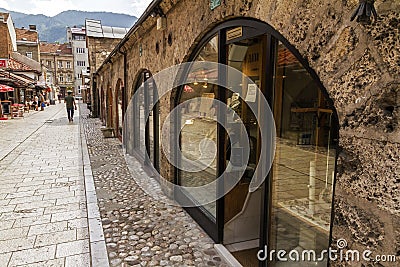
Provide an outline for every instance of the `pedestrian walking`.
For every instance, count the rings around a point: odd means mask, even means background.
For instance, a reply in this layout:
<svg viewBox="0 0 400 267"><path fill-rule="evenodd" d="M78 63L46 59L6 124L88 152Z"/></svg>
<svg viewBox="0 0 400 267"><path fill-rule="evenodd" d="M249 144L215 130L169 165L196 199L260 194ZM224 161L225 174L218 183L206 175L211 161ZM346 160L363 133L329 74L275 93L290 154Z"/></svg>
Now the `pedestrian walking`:
<svg viewBox="0 0 400 267"><path fill-rule="evenodd" d="M39 97L40 101L39 99L39 105L41 109L41 111L43 111L45 106L46 106L45 99L43 95L41 93L39 96L40 98Z"/></svg>
<svg viewBox="0 0 400 267"><path fill-rule="evenodd" d="M39 99L37 95L35 95L33 105L34 103L34 108L37 112L38 110L38 106L39 102L38 104L39 100Z"/></svg>
<svg viewBox="0 0 400 267"><path fill-rule="evenodd" d="M72 93L71 91L67 91L68 95L64 98L64 102L66 103L66 106L68 117L69 122L71 122L73 121L74 109L76 110L77 108L74 97L73 98Z"/></svg>

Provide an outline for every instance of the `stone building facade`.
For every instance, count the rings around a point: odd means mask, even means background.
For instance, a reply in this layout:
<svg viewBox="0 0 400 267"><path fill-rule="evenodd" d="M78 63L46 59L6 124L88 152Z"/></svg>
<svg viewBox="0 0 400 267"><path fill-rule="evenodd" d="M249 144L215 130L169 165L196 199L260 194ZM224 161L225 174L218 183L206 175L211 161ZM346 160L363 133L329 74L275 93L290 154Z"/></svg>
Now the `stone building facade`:
<svg viewBox="0 0 400 267"><path fill-rule="evenodd" d="M72 52L72 48L70 44L62 44L46 43L42 42L44 43L40 43L40 53L41 63L48 71L47 76L51 75L52 79L47 79L46 81L48 84L52 80L55 88L56 88L55 97L59 94L61 94L61 97L65 97L67 90L73 90L75 78L74 77L74 60Z"/></svg>
<svg viewBox="0 0 400 267"><path fill-rule="evenodd" d="M89 73L91 80L90 88L88 91L93 91L93 82L95 82L95 79L93 79L93 74L100 66L109 55L113 49L127 33L129 29L102 25L101 21L98 20L86 19L85 23L86 33L86 46L88 50L89 69ZM100 105L94 104L92 112L98 115L99 112L98 107ZM92 94L92 103L98 103L99 99L96 94Z"/></svg>
<svg viewBox="0 0 400 267"><path fill-rule="evenodd" d="M74 88L75 96L86 97L86 88L82 82L82 71L86 72L87 68L89 67L88 56L88 51L86 47L86 31L84 27L79 28L75 27L69 28L68 26L67 31L67 39L71 44L72 48L72 52L74 56L74 70L75 86Z"/></svg>
<svg viewBox="0 0 400 267"><path fill-rule="evenodd" d="M38 62L40 62L39 38L35 25L30 25L28 29L21 28L21 29L16 28L17 48L18 52Z"/></svg>
<svg viewBox="0 0 400 267"><path fill-rule="evenodd" d="M224 27L231 29L248 28L266 29L265 40L267 48L271 36L279 41L269 52L275 49L285 54L281 47L286 47L290 52L287 56L296 58L315 81L325 98L334 125L329 124L331 134L335 163L333 187L332 215L327 232L331 247L338 246L337 240L346 239L348 249L363 251L369 249L376 255L396 255L398 265L400 253L400 190L400 131L398 126L400 97L398 72L400 73L399 18L400 3L396 1L375 1L378 18L371 24L364 25L349 19L359 3L355 0L337 1L276 1L272 0L244 1L223 1L214 8L210 8L210 1L156 1L152 2L145 13L101 65L91 65L96 81L93 88L93 96L100 112L100 117L107 126L119 130L130 100L139 84L151 76L173 65L197 59L202 47L206 50L208 41L212 44L208 34L212 32L229 41L223 34L231 34ZM162 125L170 111L180 100L179 89L161 99L159 111L159 124ZM177 169L172 166L161 150L159 154L159 170L162 177L175 181ZM396 266L388 262L372 263L361 259L358 263L330 261L332 266ZM287 235L291 235L291 230L276 225L270 220L267 226ZM308 249L300 244L318 237L307 232L307 238L300 233L299 246ZM259 244L272 243L267 231L262 231ZM210 234L217 242L224 243L224 238L210 230ZM269 206L268 198L265 194L268 186L264 188L264 209ZM279 72L268 77L277 85ZM125 132L131 134L135 131L135 125L129 125ZM192 210L188 210L202 225L202 219ZM227 56L217 52L219 61L226 60ZM232 43L227 49L245 44ZM304 191L313 187L305 184ZM261 214L261 220L267 216L273 215ZM303 222L308 220L297 214ZM255 39L245 39L246 44ZM156 27L164 22L164 27Z"/></svg>
<svg viewBox="0 0 400 267"><path fill-rule="evenodd" d="M0 58L5 58L7 59L11 57L11 53L15 51L17 51L16 36L15 30L12 19L9 13L0 13Z"/></svg>

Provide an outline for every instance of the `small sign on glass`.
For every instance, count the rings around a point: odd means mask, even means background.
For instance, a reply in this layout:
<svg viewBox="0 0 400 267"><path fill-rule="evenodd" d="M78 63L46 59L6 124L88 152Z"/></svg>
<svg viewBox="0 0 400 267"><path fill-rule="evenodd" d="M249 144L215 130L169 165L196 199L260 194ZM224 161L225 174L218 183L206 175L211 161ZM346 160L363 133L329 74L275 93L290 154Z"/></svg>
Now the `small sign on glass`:
<svg viewBox="0 0 400 267"><path fill-rule="evenodd" d="M245 100L247 102L256 102L257 90L257 85L255 84L248 84L247 92Z"/></svg>

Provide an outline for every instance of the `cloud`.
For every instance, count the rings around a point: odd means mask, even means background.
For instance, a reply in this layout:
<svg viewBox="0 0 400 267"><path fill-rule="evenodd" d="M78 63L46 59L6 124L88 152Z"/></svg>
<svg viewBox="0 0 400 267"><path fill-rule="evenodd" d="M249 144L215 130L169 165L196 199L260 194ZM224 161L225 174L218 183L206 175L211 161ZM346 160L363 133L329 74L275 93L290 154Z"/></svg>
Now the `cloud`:
<svg viewBox="0 0 400 267"><path fill-rule="evenodd" d="M56 1L40 0L36 0L31 2L35 3L34 4L34 8L31 8L31 12L33 12L39 14L44 14L49 16L53 16L63 11L74 9L76 9L76 5L70 0L60 0Z"/></svg>
<svg viewBox="0 0 400 267"><path fill-rule="evenodd" d="M49 16L53 16L63 11L70 10L93 11L105 11L117 13L122 13L137 16L135 17L140 17L152 0L132 0L128 1L124 0L97 0L94 5L92 1L72 0L59 0L55 1L51 0L0 0L0 7L10 10L30 14L43 14Z"/></svg>
<svg viewBox="0 0 400 267"><path fill-rule="evenodd" d="M10 9L8 2L9 1L1 0L0 1L0 7L8 10Z"/></svg>
<svg viewBox="0 0 400 267"><path fill-rule="evenodd" d="M0 0L0 6L12 11L20 12L28 14L43 14L48 16L52 16L57 14L60 12L73 8L71 0L60 0L56 1L46 0L18 0L20 1L12 0ZM5 2L5 4L2 3Z"/></svg>
<svg viewBox="0 0 400 267"><path fill-rule="evenodd" d="M133 0L131 4L130 4L135 12L134 16L140 17L145 10L151 2L150 0Z"/></svg>

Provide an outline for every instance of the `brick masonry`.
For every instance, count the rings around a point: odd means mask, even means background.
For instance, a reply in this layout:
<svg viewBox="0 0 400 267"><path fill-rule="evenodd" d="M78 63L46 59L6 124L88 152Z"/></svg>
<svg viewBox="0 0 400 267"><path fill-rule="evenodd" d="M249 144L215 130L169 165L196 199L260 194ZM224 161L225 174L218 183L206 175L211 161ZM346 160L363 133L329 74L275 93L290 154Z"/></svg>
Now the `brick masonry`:
<svg viewBox="0 0 400 267"><path fill-rule="evenodd" d="M9 35L7 23L1 22L0 23L0 58L9 58L10 55L12 51L12 48L10 44L11 42L10 35Z"/></svg>

